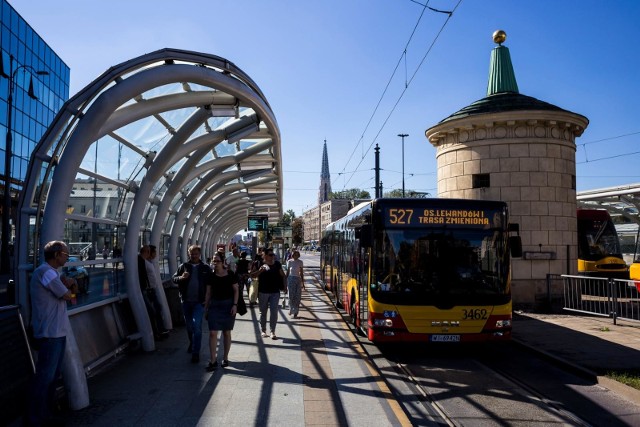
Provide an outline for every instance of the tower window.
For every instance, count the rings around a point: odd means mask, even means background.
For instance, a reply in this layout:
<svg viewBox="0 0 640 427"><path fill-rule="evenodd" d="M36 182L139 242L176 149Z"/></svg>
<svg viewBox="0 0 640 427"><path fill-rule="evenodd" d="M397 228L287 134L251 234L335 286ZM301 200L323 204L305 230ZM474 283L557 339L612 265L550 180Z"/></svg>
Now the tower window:
<svg viewBox="0 0 640 427"><path fill-rule="evenodd" d="M490 174L473 174L472 177L472 188L486 188L490 187Z"/></svg>

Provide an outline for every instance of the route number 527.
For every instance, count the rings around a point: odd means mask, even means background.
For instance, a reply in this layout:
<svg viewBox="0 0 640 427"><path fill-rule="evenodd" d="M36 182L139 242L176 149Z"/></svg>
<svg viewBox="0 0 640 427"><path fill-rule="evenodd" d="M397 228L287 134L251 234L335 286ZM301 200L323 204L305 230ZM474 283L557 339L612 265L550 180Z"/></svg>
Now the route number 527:
<svg viewBox="0 0 640 427"><path fill-rule="evenodd" d="M390 224L399 225L403 224L407 225L411 223L411 219L413 214L413 209L391 208L389 211L389 220Z"/></svg>

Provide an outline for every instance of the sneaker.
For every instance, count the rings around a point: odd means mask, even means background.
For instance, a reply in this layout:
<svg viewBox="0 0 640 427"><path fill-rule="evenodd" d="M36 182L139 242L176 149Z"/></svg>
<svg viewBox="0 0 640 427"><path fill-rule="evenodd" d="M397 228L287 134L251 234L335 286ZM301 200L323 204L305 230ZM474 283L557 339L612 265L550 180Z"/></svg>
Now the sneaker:
<svg viewBox="0 0 640 427"><path fill-rule="evenodd" d="M294 314L293 317L295 319L299 318L298 317L298 314Z"/></svg>
<svg viewBox="0 0 640 427"><path fill-rule="evenodd" d="M206 368L207 373L208 372L212 372L218 367L218 363L217 360L213 362L209 362ZM224 367L224 362L223 365Z"/></svg>
<svg viewBox="0 0 640 427"><path fill-rule="evenodd" d="M229 361L227 360L223 360L222 364L220 365L224 368L228 367L229 365Z"/></svg>
<svg viewBox="0 0 640 427"><path fill-rule="evenodd" d="M192 354L191 361L191 363L199 363L200 359L199 354Z"/></svg>
<svg viewBox="0 0 640 427"><path fill-rule="evenodd" d="M268 333L267 335L266 331L263 331L261 335L262 335L263 339L264 338L268 337Z"/></svg>
<svg viewBox="0 0 640 427"><path fill-rule="evenodd" d="M276 340L277 338L276 334L274 333L276 332L272 332L271 335L271 339Z"/></svg>

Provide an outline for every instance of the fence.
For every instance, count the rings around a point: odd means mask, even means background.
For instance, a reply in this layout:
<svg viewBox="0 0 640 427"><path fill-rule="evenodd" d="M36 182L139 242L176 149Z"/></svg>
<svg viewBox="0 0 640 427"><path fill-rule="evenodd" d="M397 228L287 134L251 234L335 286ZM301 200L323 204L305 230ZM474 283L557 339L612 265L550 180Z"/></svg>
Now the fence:
<svg viewBox="0 0 640 427"><path fill-rule="evenodd" d="M617 318L634 321L640 321L640 282L628 280L580 276L562 275L564 282L564 310L612 318L615 325Z"/></svg>

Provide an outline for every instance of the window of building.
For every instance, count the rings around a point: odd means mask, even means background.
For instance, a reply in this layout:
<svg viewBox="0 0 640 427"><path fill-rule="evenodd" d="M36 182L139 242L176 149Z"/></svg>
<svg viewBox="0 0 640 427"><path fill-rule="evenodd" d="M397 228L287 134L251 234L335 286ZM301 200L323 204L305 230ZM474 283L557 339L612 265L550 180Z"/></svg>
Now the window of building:
<svg viewBox="0 0 640 427"><path fill-rule="evenodd" d="M490 174L473 174L472 177L472 188L486 188L490 187Z"/></svg>

